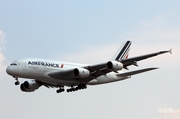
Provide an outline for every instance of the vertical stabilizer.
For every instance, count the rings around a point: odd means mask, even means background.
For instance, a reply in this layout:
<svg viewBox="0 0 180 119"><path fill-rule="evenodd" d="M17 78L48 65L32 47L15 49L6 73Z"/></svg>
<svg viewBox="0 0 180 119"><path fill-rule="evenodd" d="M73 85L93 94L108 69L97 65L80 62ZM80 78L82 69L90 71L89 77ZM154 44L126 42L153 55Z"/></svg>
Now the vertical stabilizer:
<svg viewBox="0 0 180 119"><path fill-rule="evenodd" d="M127 41L123 42L123 43L119 48L113 57L112 60L121 60L129 58L128 57L129 52L130 48L132 42L130 41Z"/></svg>

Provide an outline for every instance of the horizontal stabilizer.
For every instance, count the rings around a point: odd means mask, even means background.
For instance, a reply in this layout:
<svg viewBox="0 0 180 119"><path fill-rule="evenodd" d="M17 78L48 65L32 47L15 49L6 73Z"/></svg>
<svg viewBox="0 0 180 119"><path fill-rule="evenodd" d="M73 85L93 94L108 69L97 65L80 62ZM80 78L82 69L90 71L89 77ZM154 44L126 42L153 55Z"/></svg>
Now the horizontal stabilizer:
<svg viewBox="0 0 180 119"><path fill-rule="evenodd" d="M134 75L145 72L157 69L159 68L147 68L145 69L144 69L133 71L123 73L116 75L119 76L130 76Z"/></svg>

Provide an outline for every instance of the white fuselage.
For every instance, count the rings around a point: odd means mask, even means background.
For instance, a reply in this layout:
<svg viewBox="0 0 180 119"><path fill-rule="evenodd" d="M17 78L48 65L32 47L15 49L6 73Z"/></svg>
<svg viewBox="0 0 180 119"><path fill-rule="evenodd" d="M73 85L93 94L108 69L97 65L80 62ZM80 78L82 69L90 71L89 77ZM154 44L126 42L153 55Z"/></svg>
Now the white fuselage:
<svg viewBox="0 0 180 119"><path fill-rule="evenodd" d="M30 58L28 59L23 59L14 61L7 69L7 73L15 77L31 79L33 79L50 84L56 85L60 85L69 86L77 85L81 82L75 78L71 76L67 77L58 78L58 79L50 77L48 74L52 72L61 72L63 75L63 72L79 67L87 66L88 65L72 63L58 61L39 59L34 58ZM108 83L123 80L128 78L130 77L120 77L116 75L118 74L114 72L110 72L105 75L100 76L94 79L87 83L89 85L94 85Z"/></svg>
<svg viewBox="0 0 180 119"><path fill-rule="evenodd" d="M123 73L124 69L128 69L128 66L134 65L137 66L137 61L139 61L152 57L162 54L170 52L171 54L171 50L167 51L161 51L149 54L128 58L128 56L130 48L132 42L130 41L124 41L117 51L111 60L107 62L104 62L90 65L84 64L71 63L58 61L41 59L35 58L30 58L22 59L14 61L11 65L7 67L6 72L10 75L14 77L16 81L14 85L19 85L20 83L18 79L21 78L31 79L23 82L25 83L21 83L20 87L21 91L26 92L32 92L38 89L42 85L49 88L50 87L55 88L53 87L60 88L55 92L60 93L65 91L64 87L67 86L71 87L67 89L67 92L71 92L76 91L87 88L87 85L95 85L109 83L117 81L120 81L129 78L133 75L139 74L145 72L157 69L158 68L148 68L132 71L124 72Z"/></svg>

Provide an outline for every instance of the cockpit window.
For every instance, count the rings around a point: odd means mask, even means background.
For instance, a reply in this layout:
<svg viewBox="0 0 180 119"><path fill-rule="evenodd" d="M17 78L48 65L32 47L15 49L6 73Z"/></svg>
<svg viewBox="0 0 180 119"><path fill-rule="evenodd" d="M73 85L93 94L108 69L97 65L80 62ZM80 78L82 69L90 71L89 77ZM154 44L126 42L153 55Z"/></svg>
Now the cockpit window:
<svg viewBox="0 0 180 119"><path fill-rule="evenodd" d="M11 65L18 65L16 63L12 63Z"/></svg>

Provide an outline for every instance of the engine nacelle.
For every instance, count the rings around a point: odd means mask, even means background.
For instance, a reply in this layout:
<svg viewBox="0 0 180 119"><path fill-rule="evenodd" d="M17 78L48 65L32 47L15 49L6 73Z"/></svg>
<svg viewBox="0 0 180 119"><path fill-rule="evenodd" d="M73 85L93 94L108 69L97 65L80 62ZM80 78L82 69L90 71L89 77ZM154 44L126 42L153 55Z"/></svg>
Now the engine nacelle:
<svg viewBox="0 0 180 119"><path fill-rule="evenodd" d="M41 85L34 80L30 80L32 81L25 81L25 82L21 84L20 89L25 92L32 92L39 88L40 86Z"/></svg>
<svg viewBox="0 0 180 119"><path fill-rule="evenodd" d="M123 64L120 62L114 61L111 61L107 62L107 67L108 69L113 71L122 70L123 68Z"/></svg>
<svg viewBox="0 0 180 119"><path fill-rule="evenodd" d="M74 76L78 78L86 78L90 75L90 71L84 68L75 68L73 74L74 72Z"/></svg>

